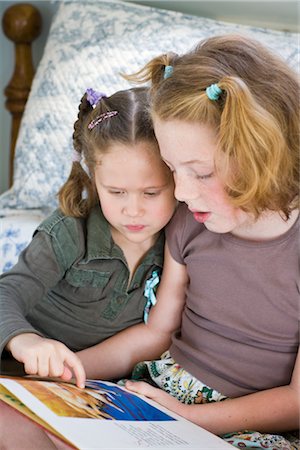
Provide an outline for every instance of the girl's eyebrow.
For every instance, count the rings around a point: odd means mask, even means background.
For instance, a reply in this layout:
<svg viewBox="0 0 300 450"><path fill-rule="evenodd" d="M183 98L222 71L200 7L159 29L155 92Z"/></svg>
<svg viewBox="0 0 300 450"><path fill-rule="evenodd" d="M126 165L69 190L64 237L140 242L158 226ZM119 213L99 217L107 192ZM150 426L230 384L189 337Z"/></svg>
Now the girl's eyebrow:
<svg viewBox="0 0 300 450"><path fill-rule="evenodd" d="M193 165L197 164L196 165L206 166L210 166L212 162L211 160L189 160L187 161L182 162L183 167L184 166Z"/></svg>
<svg viewBox="0 0 300 450"><path fill-rule="evenodd" d="M166 183L162 185L148 186L139 188L141 189L139 190L149 190L153 189L154 190L158 190L163 189L169 185L170 184ZM115 186L108 185L102 184L103 187L109 189L115 189L122 190L126 190L126 188Z"/></svg>
<svg viewBox="0 0 300 450"><path fill-rule="evenodd" d="M202 160L204 161L196 160L187 160L189 161L184 161L180 163L183 166L195 165L195 164L203 166L210 166L212 162L210 161L212 160ZM162 160L168 165L172 166L172 165L168 160L164 159Z"/></svg>
<svg viewBox="0 0 300 450"><path fill-rule="evenodd" d="M205 162L205 160L201 161L198 159L192 159L189 161L185 161L181 164L184 166L190 165L193 164L207 164L211 163L211 161L207 159Z"/></svg>

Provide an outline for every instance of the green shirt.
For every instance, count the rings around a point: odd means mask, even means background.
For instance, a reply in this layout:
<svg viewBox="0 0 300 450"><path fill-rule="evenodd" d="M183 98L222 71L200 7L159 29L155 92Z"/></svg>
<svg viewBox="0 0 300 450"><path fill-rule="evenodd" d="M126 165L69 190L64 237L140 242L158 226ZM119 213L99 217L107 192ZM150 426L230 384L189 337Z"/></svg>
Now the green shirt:
<svg viewBox="0 0 300 450"><path fill-rule="evenodd" d="M61 341L74 351L80 350L96 344L113 335L119 331L132 325L142 322L146 300L143 294L146 280L150 278L154 269L161 271L163 260L164 233L162 232L154 245L147 253L136 270L129 284L130 273L123 251L113 241L108 223L104 217L98 205L91 212L87 219L81 219L64 216L58 209L38 227L29 246L22 252L18 262L11 270L0 277L0 353L13 336L26 332L35 332L43 336Z"/></svg>

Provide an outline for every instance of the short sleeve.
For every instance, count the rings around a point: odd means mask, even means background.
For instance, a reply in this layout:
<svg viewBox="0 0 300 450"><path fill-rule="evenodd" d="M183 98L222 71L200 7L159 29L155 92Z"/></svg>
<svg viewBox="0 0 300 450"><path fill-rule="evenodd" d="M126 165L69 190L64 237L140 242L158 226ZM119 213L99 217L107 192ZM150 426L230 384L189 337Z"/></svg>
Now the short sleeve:
<svg viewBox="0 0 300 450"><path fill-rule="evenodd" d="M166 241L168 245L171 255L175 261L181 264L184 264L183 255L183 238L188 211L186 204L180 202L175 213L166 228Z"/></svg>
<svg viewBox="0 0 300 450"><path fill-rule="evenodd" d="M197 237L206 230L206 227L202 224L196 221L185 203L179 203L179 204L174 215L166 228L166 239L171 255L176 262L186 265L186 259L190 253L194 251L198 241Z"/></svg>

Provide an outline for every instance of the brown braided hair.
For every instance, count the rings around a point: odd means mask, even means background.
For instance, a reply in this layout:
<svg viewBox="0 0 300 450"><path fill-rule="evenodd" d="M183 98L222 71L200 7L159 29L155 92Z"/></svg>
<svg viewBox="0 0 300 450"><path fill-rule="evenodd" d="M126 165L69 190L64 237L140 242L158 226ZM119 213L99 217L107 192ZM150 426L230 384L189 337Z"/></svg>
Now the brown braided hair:
<svg viewBox="0 0 300 450"><path fill-rule="evenodd" d="M87 216L91 208L98 203L98 197L94 181L94 167L97 154L105 154L113 143L118 142L124 144L135 144L141 141L150 141L154 150L159 156L159 151L153 128L148 106L149 102L149 88L139 87L116 92L111 97L103 97L94 108L89 104L86 92L80 101L78 118L74 125L73 142L74 149L82 156L89 170L89 175L85 172L80 162L73 162L70 175L58 193L59 205L64 214L75 217L83 217ZM97 116L109 111L118 111L117 115L103 121L92 129L87 127Z"/></svg>

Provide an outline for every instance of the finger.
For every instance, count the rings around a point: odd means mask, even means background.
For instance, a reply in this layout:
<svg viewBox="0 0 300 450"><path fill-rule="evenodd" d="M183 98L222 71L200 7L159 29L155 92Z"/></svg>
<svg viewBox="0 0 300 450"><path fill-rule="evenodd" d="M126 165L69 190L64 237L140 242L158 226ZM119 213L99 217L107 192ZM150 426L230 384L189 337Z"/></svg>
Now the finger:
<svg viewBox="0 0 300 450"><path fill-rule="evenodd" d="M24 362L24 369L26 373L30 375L34 375L37 374L38 370L38 364L37 359L35 356L31 356L33 357L27 358Z"/></svg>
<svg viewBox="0 0 300 450"><path fill-rule="evenodd" d="M128 380L125 384L125 387L132 391L145 396L155 401L161 405L166 407L171 410L176 411L181 403L177 399L171 396L171 395L159 388L154 387L144 382L137 382Z"/></svg>
<svg viewBox="0 0 300 450"><path fill-rule="evenodd" d="M64 372L64 367L63 358L59 357L55 356L57 355L52 355L50 359L49 366L49 376L54 377L62 377L62 376Z"/></svg>
<svg viewBox="0 0 300 450"><path fill-rule="evenodd" d="M133 381L127 380L125 383L125 387L129 390L140 394L149 397L153 397L155 394L155 390L157 390L158 389L154 387L143 381Z"/></svg>
<svg viewBox="0 0 300 450"><path fill-rule="evenodd" d="M46 377L50 376L50 362L49 360L50 358L47 352L42 352L37 355L37 374L42 377Z"/></svg>
<svg viewBox="0 0 300 450"><path fill-rule="evenodd" d="M65 366L63 368L63 373L59 376L61 377L63 381L70 381L73 375L73 374L69 367Z"/></svg>
<svg viewBox="0 0 300 450"><path fill-rule="evenodd" d="M74 374L76 381L76 385L81 388L85 387L86 376L84 368L80 360L75 353L71 352L69 353L68 353L65 359L65 363L71 368Z"/></svg>
<svg viewBox="0 0 300 450"><path fill-rule="evenodd" d="M72 371L68 366L64 364L65 354L61 352L61 348L60 351L55 354L51 356L49 364L49 376L53 377L60 378L64 381L69 381L72 379L73 375ZM65 353L65 351L69 352L69 349L65 350L65 346L63 346L63 350Z"/></svg>

